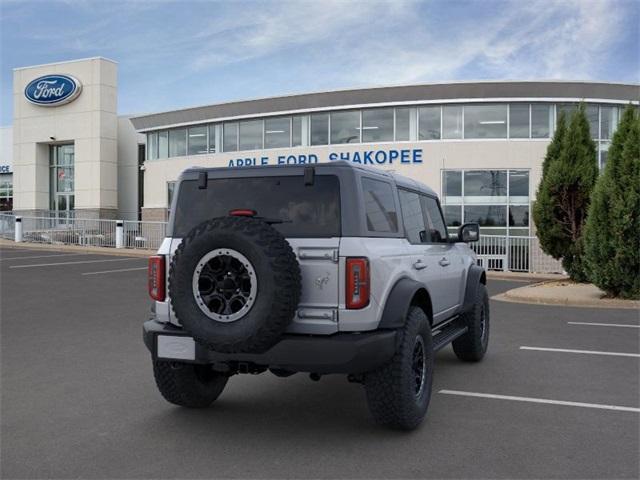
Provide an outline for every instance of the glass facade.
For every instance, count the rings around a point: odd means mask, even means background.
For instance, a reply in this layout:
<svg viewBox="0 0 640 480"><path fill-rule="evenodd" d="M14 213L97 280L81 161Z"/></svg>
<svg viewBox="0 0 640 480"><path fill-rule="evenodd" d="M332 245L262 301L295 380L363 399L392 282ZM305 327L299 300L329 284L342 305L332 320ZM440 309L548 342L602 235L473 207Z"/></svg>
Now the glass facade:
<svg viewBox="0 0 640 480"><path fill-rule="evenodd" d="M475 222L480 224L482 233L489 235L498 235L525 236L529 235L530 193L529 170L474 170L442 170L442 190L443 208L447 224L452 234L462 223Z"/></svg>
<svg viewBox="0 0 640 480"><path fill-rule="evenodd" d="M13 207L13 173L4 173L0 175L0 211L11 211Z"/></svg>
<svg viewBox="0 0 640 480"><path fill-rule="evenodd" d="M70 212L74 210L75 196L74 192L75 166L75 149L73 144L65 145L51 145L49 154L50 176L50 210L56 211L62 216L70 216Z"/></svg>
<svg viewBox="0 0 640 480"><path fill-rule="evenodd" d="M577 103L504 103L449 104L408 107L385 107L345 110L217 123L149 132L147 136L147 161L179 156L211 153L307 146L410 141L538 139L549 139L553 133L555 121L560 111L571 115L577 108ZM585 108L593 138L598 144L600 166L604 165L608 145L618 123L622 107L608 104L587 104Z"/></svg>

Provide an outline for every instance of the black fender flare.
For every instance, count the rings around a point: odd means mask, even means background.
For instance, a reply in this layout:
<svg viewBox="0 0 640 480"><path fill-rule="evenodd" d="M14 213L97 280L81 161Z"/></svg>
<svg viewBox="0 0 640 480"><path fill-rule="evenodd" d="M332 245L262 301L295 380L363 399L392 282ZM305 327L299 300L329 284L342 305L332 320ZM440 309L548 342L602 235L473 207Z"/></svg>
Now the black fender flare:
<svg viewBox="0 0 640 480"><path fill-rule="evenodd" d="M396 329L404 326L410 306L416 303L424 309L428 317L430 322L432 322L432 314L431 301L426 287L421 283L406 277L397 281L391 290L387 298L383 311L382 317L378 327L380 329Z"/></svg>
<svg viewBox="0 0 640 480"><path fill-rule="evenodd" d="M463 313L470 311L473 307L476 297L478 286L480 284L486 285L486 274L484 269L477 265L471 265L468 272L467 277L464 299L461 309Z"/></svg>

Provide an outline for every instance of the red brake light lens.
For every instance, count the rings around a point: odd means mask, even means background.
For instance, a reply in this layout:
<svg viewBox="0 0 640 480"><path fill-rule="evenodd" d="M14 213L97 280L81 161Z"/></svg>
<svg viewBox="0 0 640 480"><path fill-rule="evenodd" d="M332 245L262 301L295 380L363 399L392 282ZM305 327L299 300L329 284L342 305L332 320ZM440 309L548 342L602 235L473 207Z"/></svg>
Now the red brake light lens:
<svg viewBox="0 0 640 480"><path fill-rule="evenodd" d="M148 267L148 291L151 298L157 301L165 301L165 256L153 256L149 258Z"/></svg>
<svg viewBox="0 0 640 480"><path fill-rule="evenodd" d="M254 210L248 209L236 209L229 211L229 216L234 216L255 217L258 213Z"/></svg>
<svg viewBox="0 0 640 480"><path fill-rule="evenodd" d="M367 258L361 257L350 257L346 259L346 309L360 309L365 307L369 304L370 296L370 277L369 262Z"/></svg>

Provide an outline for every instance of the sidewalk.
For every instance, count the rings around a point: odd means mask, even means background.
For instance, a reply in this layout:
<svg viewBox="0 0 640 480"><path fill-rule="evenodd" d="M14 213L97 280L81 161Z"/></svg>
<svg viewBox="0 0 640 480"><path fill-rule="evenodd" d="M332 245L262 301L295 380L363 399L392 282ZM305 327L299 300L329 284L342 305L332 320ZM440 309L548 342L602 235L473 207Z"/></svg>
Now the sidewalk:
<svg viewBox="0 0 640 480"><path fill-rule="evenodd" d="M119 256L125 256L148 257L155 254L155 250L129 249L125 248L119 249L107 247L86 246L54 244L41 244L24 242L18 243L10 240L0 239L0 247L8 248L58 251L65 251L83 253L88 253Z"/></svg>
<svg viewBox="0 0 640 480"><path fill-rule="evenodd" d="M495 300L511 302L550 305L557 305L596 308L609 308L640 309L640 301L609 298L604 298L605 293L591 284L582 284L564 280L554 280L520 287L492 297Z"/></svg>

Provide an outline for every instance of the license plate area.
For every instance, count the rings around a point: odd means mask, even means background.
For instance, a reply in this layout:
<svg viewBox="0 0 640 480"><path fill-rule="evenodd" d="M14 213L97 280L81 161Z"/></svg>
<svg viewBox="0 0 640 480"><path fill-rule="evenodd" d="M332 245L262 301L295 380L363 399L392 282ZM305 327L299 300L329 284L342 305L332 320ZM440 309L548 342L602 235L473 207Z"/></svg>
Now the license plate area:
<svg viewBox="0 0 640 480"><path fill-rule="evenodd" d="M157 335L157 348L156 350L158 359L159 358L181 360L195 360L195 342L192 337L183 336Z"/></svg>

